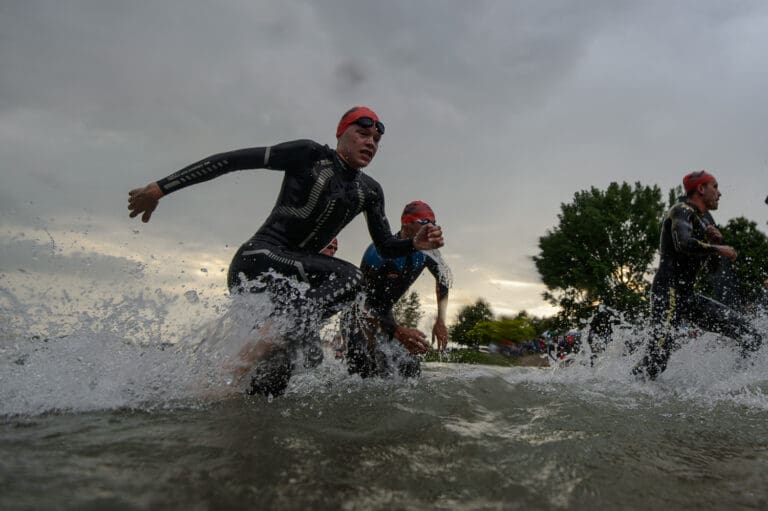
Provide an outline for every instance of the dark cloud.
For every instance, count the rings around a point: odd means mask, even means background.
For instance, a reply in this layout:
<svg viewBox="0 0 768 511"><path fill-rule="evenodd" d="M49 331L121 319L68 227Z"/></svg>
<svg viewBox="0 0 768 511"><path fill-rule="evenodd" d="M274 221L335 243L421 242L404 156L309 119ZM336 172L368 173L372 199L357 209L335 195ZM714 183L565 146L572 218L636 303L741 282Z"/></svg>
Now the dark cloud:
<svg viewBox="0 0 768 511"><path fill-rule="evenodd" d="M342 90L348 90L359 86L363 86L366 80L367 74L365 66L362 64L353 60L347 60L339 64L335 74Z"/></svg>

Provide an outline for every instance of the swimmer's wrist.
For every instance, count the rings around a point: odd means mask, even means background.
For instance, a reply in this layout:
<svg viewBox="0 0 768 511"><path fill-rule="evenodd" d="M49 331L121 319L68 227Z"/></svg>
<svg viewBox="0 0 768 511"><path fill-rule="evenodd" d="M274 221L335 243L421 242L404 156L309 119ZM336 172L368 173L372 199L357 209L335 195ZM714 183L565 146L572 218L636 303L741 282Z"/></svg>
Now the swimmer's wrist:
<svg viewBox="0 0 768 511"><path fill-rule="evenodd" d="M161 186L160 186L159 182L154 182L149 184L150 191L154 198L158 199L158 200L167 194Z"/></svg>
<svg viewBox="0 0 768 511"><path fill-rule="evenodd" d="M179 183L178 179L170 179L166 177L159 180L155 182L161 194L158 198L166 195L170 193L176 189L178 189Z"/></svg>

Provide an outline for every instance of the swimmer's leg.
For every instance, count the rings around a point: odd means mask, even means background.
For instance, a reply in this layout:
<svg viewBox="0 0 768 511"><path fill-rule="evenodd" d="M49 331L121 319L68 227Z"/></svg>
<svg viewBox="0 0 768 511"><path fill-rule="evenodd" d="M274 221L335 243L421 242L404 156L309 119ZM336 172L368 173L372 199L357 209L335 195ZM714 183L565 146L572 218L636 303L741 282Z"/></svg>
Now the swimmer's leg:
<svg viewBox="0 0 768 511"><path fill-rule="evenodd" d="M272 321L268 319L268 322L260 328L252 330L252 337L239 351L233 364L228 369L231 373L231 385L238 387L259 360L266 358L276 345L281 344L278 336L274 332L276 329Z"/></svg>
<svg viewBox="0 0 768 511"><path fill-rule="evenodd" d="M284 393L291 377L294 366L291 355L287 349L278 348L270 351L268 355L258 361L250 374L251 380L246 393L250 395L257 395L278 397Z"/></svg>
<svg viewBox="0 0 768 511"><path fill-rule="evenodd" d="M655 380L659 375L665 371L670 357L671 351L669 347L671 343L668 339L662 339L660 340L652 340L649 344L645 355L632 369L631 374L641 380Z"/></svg>
<svg viewBox="0 0 768 511"><path fill-rule="evenodd" d="M367 337L361 331L357 331L347 334L347 347L346 356L347 366L349 374L357 374L363 378L368 378L376 375L376 362L371 353Z"/></svg>
<svg viewBox="0 0 768 511"><path fill-rule="evenodd" d="M678 347L673 336L673 330L679 323L681 310L686 310L686 300L682 300L682 303L678 303L679 299L674 288L660 288L651 293L651 316L652 322L651 337L648 341L645 356L631 369L631 374L642 381L654 380L665 371L672 351Z"/></svg>
<svg viewBox="0 0 768 511"><path fill-rule="evenodd" d="M395 362L398 373L402 378L415 378L420 376L421 372L421 361L419 357L406 352L405 352L396 357Z"/></svg>

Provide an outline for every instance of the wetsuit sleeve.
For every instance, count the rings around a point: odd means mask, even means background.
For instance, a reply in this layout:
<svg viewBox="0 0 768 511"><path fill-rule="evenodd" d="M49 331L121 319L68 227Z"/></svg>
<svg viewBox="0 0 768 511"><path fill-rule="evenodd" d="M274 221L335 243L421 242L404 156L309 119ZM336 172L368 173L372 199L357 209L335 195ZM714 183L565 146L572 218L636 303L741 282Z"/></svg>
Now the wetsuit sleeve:
<svg viewBox="0 0 768 511"><path fill-rule="evenodd" d="M368 228L371 237L377 250L382 257L389 259L401 257L415 252L412 239L402 239L398 238L393 235L388 221L385 215L383 191L377 183L373 182L374 192L365 209L365 215Z"/></svg>
<svg viewBox="0 0 768 511"><path fill-rule="evenodd" d="M439 301L447 298L449 293L449 288L444 284L445 278L442 278L438 264L430 257L426 257L425 262L426 267L435 278L436 280L436 290L438 302Z"/></svg>
<svg viewBox="0 0 768 511"><path fill-rule="evenodd" d="M188 166L156 182L165 194L173 192L191 185L210 180L233 171L249 169L268 169L281 170L289 172L305 168L317 158L321 149L320 145L310 140L298 140L266 147L255 147L236 150L212 155Z"/></svg>
<svg viewBox="0 0 768 511"><path fill-rule="evenodd" d="M692 222L701 221L695 217L695 213L692 208L686 206L677 208L672 214L672 220L671 229L672 237L676 251L687 254L696 255L707 255L717 253L717 249L712 245L703 240L699 240L693 236L694 227Z"/></svg>

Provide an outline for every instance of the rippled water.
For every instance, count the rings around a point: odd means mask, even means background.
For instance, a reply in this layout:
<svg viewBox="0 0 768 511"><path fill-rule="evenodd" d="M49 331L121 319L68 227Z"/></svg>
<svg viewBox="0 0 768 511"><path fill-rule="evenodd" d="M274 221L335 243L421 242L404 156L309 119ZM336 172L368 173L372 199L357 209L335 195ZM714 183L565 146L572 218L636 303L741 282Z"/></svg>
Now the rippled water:
<svg viewBox="0 0 768 511"><path fill-rule="evenodd" d="M121 360L133 370L131 377L105 370L96 380L75 369L46 378L37 368L47 355L29 358L12 376L35 389L30 396L18 387L10 397L7 391L8 358L4 358L0 458L0 508L5 509L201 509L239 507L298 509L647 509L656 506L678 509L764 509L768 501L768 384L762 364L734 373L732 353L728 349L698 352L692 349L672 359L676 362L658 382L641 386L625 376L624 360L614 360L606 367L500 368L429 364L418 381L365 381L347 375L341 363L330 359L314 372L297 375L285 396L271 401L235 393L210 397L208 389L197 395L188 382L165 381L160 389L150 386L159 360L142 367L138 353ZM67 405L71 410L44 412L44 405ZM168 352L144 351L146 358ZM58 359L71 366L77 358ZM707 369L692 375L698 365Z"/></svg>

